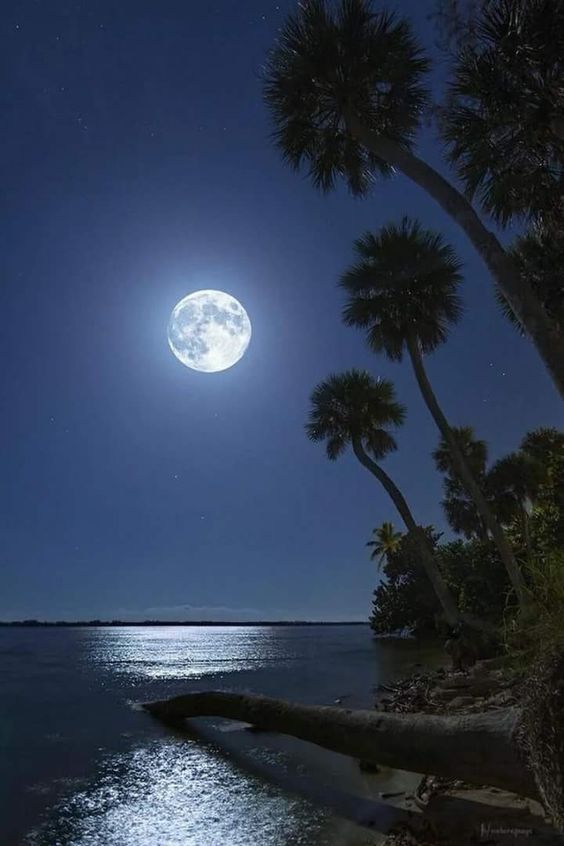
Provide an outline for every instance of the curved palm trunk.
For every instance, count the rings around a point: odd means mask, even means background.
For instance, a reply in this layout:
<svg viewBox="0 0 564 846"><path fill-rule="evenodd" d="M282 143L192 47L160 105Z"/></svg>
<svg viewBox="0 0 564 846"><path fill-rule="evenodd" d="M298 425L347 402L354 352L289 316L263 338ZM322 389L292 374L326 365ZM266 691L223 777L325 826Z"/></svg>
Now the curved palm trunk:
<svg viewBox="0 0 564 846"><path fill-rule="evenodd" d="M426 191L464 231L484 261L518 319L534 342L560 394L564 397L564 338L550 319L532 290L516 270L511 259L498 240L483 224L469 201L452 185L429 165L391 140L375 134L362 125L354 115L347 115L347 121L350 131L366 148L402 173Z"/></svg>
<svg viewBox="0 0 564 846"><path fill-rule="evenodd" d="M441 409L427 376L418 343L412 338L406 343L419 387L426 404L438 428L448 445L456 472L474 503L484 523L491 535L516 593L522 609L527 603L527 592L523 577L510 545L473 475L464 455L459 446L448 422Z"/></svg>
<svg viewBox="0 0 564 846"><path fill-rule="evenodd" d="M364 449L360 439L354 438L352 443L354 452L359 462L375 476L382 485L392 500L408 531L416 538L420 551L422 564L431 583L448 622L452 626L460 624L462 618L454 599L437 566L423 531L417 524L403 495L392 480L379 465L370 458Z"/></svg>
<svg viewBox="0 0 564 846"><path fill-rule="evenodd" d="M334 707L310 706L262 696L212 691L192 693L166 700L147 703L143 706L149 713L166 720L212 716L248 722L265 730L287 734L337 752L386 766L463 780L476 784L487 784L533 798L538 798L538 789L516 742L520 714L517 708L462 716L442 716L427 714L400 714L369 710L351 710Z"/></svg>

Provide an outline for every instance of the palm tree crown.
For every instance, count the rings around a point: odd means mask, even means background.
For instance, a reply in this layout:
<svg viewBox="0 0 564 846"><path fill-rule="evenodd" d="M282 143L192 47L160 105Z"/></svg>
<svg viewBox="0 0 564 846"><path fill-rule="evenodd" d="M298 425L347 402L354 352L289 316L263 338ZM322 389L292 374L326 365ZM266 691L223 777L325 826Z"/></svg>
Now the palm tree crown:
<svg viewBox="0 0 564 846"><path fill-rule="evenodd" d="M523 451L519 451L508 455L499 460L493 465L488 474L488 487L491 499L500 521L504 524L508 524L518 514L525 510L528 503L533 503L546 472L542 466Z"/></svg>
<svg viewBox="0 0 564 846"><path fill-rule="evenodd" d="M564 456L564 433L552 427L541 427L528 433L524 438L521 444L521 449L534 460L539 462L547 471L552 459L558 456Z"/></svg>
<svg viewBox="0 0 564 846"><path fill-rule="evenodd" d="M415 221L404 218L399 225L387 225L375 235L367 233L355 242L357 261L342 277L341 284L349 296L343 314L345 324L368 328L368 341L373 351L384 351L391 360L401 360L408 339L416 340L422 353L430 353L446 339L449 325L458 321L463 310L457 288L461 280L460 264L452 248L444 242L440 235L424 229Z"/></svg>
<svg viewBox="0 0 564 846"><path fill-rule="evenodd" d="M352 369L341 374L332 375L316 387L311 396L311 410L306 429L309 438L314 441L326 441L327 456L334 461L353 441L358 440L367 452L377 460L396 449L396 443L388 428L401 426L405 417L405 408L396 401L393 383L384 379L375 380L367 372Z"/></svg>
<svg viewBox="0 0 564 846"><path fill-rule="evenodd" d="M564 233L561 225L553 223L536 224L531 227L530 231L516 240L511 250L513 260L522 277L530 286L542 304L547 314L560 331L564 331L564 305L562 272L561 268L564 263ZM525 335L525 329L512 310L503 294L498 291L497 298L506 317Z"/></svg>
<svg viewBox="0 0 564 846"><path fill-rule="evenodd" d="M449 143L451 160L456 166L470 196L478 195L485 209L505 224L512 216L550 213L562 200L564 188L564 32L564 2L560 0L499 0L484 4L474 43L462 50L458 60L449 104L444 112L443 127L445 140Z"/></svg>
<svg viewBox="0 0 564 846"><path fill-rule="evenodd" d="M391 522L387 521L373 530L373 539L365 545L373 548L370 557L372 561L378 559L378 569L380 569L383 562L389 554L395 552L398 548L403 537L402 533L395 530Z"/></svg>
<svg viewBox="0 0 564 846"><path fill-rule="evenodd" d="M433 456L437 469L444 474L444 489L445 495L441 503L449 524L454 531L468 538L479 537L485 540L488 535L487 528L473 500L468 494L458 475L451 449L443 435ZM451 431L473 475L482 490L486 487L488 451L486 441L476 438L472 426L452 427Z"/></svg>
<svg viewBox="0 0 564 846"><path fill-rule="evenodd" d="M412 35L408 23L383 12L373 13L369 0L341 0L334 10L326 0L311 0L300 5L296 13L288 18L277 44L268 57L265 70L264 93L274 124L274 139L287 161L295 168L305 165L315 185L324 190L332 189L338 176L344 177L354 194L365 193L375 173L385 176L392 172L390 165L364 148L348 131L346 114L354 114L368 128L408 148L418 126L427 95L421 79L428 65Z"/></svg>
<svg viewBox="0 0 564 846"><path fill-rule="evenodd" d="M488 449L486 441L476 438L473 427L469 426L451 427L450 428L466 460L477 478L483 479L485 475L488 457ZM433 458L439 471L452 476L456 476L456 470L453 463L451 450L444 437L441 437L438 447L433 451Z"/></svg>

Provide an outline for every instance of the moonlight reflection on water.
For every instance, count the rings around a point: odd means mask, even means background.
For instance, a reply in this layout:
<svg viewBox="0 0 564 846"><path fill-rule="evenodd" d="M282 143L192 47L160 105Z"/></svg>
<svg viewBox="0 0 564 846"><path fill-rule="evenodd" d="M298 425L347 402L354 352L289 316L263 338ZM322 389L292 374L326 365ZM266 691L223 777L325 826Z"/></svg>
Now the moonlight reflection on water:
<svg viewBox="0 0 564 846"><path fill-rule="evenodd" d="M221 737L215 728L207 738L175 733L130 704L208 688L248 691L326 705L345 695L350 707L371 707L373 686L404 672L422 652L374 641L368 627L284 627L266 626L128 627L6 630L2 633L4 689L0 702L0 726L9 727L15 743L4 746L0 770L0 796L5 800L0 822L0 844L40 846L317 846L349 842L342 836L342 820L304 798L297 798L264 780L259 764L265 763L328 784L346 784L351 791L366 789L357 762L282 738L266 744L232 724L220 724ZM366 842L369 833L355 833L355 842ZM239 756L227 747L243 749Z"/></svg>
<svg viewBox="0 0 564 846"><path fill-rule="evenodd" d="M302 838L305 831L308 838L323 826L324 813L316 811L306 802L284 796L258 780L242 775L240 770L213 751L191 741L173 739L136 749L126 759L116 756L106 761L96 784L69 797L57 810L56 823L41 830L28 842L34 846L60 844L76 846L212 846L251 846L260 832L260 846L275 846L313 842Z"/></svg>

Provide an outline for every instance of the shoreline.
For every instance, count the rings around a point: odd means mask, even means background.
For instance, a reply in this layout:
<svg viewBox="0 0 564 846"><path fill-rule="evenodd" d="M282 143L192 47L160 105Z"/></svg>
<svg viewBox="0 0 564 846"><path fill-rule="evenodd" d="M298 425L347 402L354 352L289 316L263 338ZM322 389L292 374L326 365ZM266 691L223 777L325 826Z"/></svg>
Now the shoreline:
<svg viewBox="0 0 564 846"><path fill-rule="evenodd" d="M224 728L203 729L203 736L212 737L247 770L285 791L324 809L328 815L324 831L332 846L384 846L389 842L387 833L378 831L378 826L389 826L394 818L402 819L404 812L417 812L416 795L425 775L382 766L377 769L364 767L360 760L329 751L313 744L290 736L252 730L251 726L224 723ZM374 688L368 688L362 698L345 693L322 704L370 709L375 708L381 693L380 688L386 689L419 671L440 671L450 661L437 638L420 641L408 638L394 639L377 639L380 645L391 644L393 658L380 682ZM274 768L257 766L256 754L277 757Z"/></svg>
<svg viewBox="0 0 564 846"><path fill-rule="evenodd" d="M546 820L543 808L538 802L488 785L469 784L459 779L448 779L423 775L413 798L433 836L405 831L391 834L382 841L383 846L415 846L420 843L426 846L442 843L454 843L458 846L470 846L480 840L494 846L531 843L555 846L562 843L562 838ZM381 685L382 690L376 704L377 709L399 713L422 713L459 715L488 712L517 706L522 677L508 668L500 657L478 661L472 668L462 671L443 668L425 673L418 673L400 680L396 685ZM413 803L407 802L406 807L413 808Z"/></svg>
<svg viewBox="0 0 564 846"><path fill-rule="evenodd" d="M328 815L323 831L333 846L438 846L444 844L471 846L480 841L496 846L531 843L557 846L562 840L545 818L544 811L538 802L498 788L383 767L363 767L361 761L322 749L310 743L283 735L258 732L261 743L253 745L256 730L250 730L250 748L281 755L274 766L279 773L255 772L283 790L302 797L325 809ZM462 715L506 709L518 705L521 676L500 666L500 658L479 661L470 669L462 671L448 669L446 660L433 668L419 662L412 664L411 673L399 673L377 685L371 707L388 712ZM234 731L232 740L248 732ZM413 672L415 665L423 670ZM280 778L280 765L285 775Z"/></svg>

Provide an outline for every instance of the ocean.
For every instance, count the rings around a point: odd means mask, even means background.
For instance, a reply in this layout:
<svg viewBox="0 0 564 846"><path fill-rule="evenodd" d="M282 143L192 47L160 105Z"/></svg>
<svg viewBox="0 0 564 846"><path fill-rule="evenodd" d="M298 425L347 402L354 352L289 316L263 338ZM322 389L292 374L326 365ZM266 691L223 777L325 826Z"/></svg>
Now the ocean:
<svg viewBox="0 0 564 846"><path fill-rule="evenodd" d="M291 769L314 780L351 785L365 792L373 789L356 762L296 741L279 741L270 745L236 726L216 721L215 735L200 737L172 731L134 706L140 702L207 688L246 691L319 704L334 704L337 699L348 707L372 707L376 685L413 670L414 662L436 662L435 653L424 654L410 643L375 641L368 626L283 626L55 628L0 628L0 846L295 846L327 846L342 841L340 820L319 805L278 788L244 763L264 759L270 766ZM222 736L232 744L241 738L242 758L223 747Z"/></svg>

